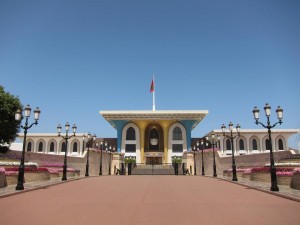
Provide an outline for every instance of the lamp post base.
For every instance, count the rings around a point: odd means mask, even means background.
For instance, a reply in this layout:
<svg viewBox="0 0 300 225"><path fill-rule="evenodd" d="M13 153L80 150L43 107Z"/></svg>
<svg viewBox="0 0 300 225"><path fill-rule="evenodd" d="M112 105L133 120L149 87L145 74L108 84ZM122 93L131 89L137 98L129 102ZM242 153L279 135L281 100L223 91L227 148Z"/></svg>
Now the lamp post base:
<svg viewBox="0 0 300 225"><path fill-rule="evenodd" d="M67 171L67 167L66 163L63 167L63 172L62 181L68 180L67 179L67 174L66 176Z"/></svg>
<svg viewBox="0 0 300 225"><path fill-rule="evenodd" d="M24 186L22 184L21 186L17 185L15 190L24 190Z"/></svg>
<svg viewBox="0 0 300 225"><path fill-rule="evenodd" d="M213 169L214 173L213 172L213 177L217 177L216 169L216 165L213 165Z"/></svg>
<svg viewBox="0 0 300 225"><path fill-rule="evenodd" d="M271 186L270 191L279 191L279 190L278 186L273 186L275 187Z"/></svg>
<svg viewBox="0 0 300 225"><path fill-rule="evenodd" d="M85 177L89 176L89 165L86 165L86 170Z"/></svg>
<svg viewBox="0 0 300 225"><path fill-rule="evenodd" d="M16 189L14 190L24 190L24 184L23 186L24 180L24 168L20 168L19 170L20 170L18 175L18 179Z"/></svg>
<svg viewBox="0 0 300 225"><path fill-rule="evenodd" d="M100 169L99 175L102 175L102 166L101 164Z"/></svg>

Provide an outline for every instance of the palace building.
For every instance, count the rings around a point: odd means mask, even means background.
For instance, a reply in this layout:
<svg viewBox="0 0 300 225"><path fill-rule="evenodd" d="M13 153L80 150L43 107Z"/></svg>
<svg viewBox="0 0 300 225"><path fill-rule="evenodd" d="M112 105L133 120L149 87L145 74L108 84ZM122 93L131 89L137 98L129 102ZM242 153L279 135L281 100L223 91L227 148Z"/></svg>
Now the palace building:
<svg viewBox="0 0 300 225"><path fill-rule="evenodd" d="M117 152L125 154L125 157L131 156L136 158L136 163L172 163L172 156L182 156L182 153L191 149L191 132L204 118L208 114L208 110L170 110L164 111L158 110L160 111L100 111L100 113L117 131Z"/></svg>

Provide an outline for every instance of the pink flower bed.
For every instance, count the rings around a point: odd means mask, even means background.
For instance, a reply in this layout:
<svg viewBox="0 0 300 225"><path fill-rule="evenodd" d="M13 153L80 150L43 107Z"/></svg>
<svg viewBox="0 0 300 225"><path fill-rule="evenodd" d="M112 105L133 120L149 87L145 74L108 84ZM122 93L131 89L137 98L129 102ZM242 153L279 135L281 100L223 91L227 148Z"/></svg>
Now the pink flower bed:
<svg viewBox="0 0 300 225"><path fill-rule="evenodd" d="M254 168L253 167L252 172L268 172L270 171L270 167L259 167L258 168ZM284 168L276 168L276 171L279 172L288 172L293 171L293 168L286 168L282 167Z"/></svg>
<svg viewBox="0 0 300 225"><path fill-rule="evenodd" d="M57 174L60 172L56 169L48 168L46 169L48 170L50 174Z"/></svg>
<svg viewBox="0 0 300 225"><path fill-rule="evenodd" d="M253 168L246 168L243 172L243 174L251 174Z"/></svg>
<svg viewBox="0 0 300 225"><path fill-rule="evenodd" d="M276 172L276 175L279 176L292 176L293 174L293 172L292 171L286 172L282 171L284 172L278 171L280 172Z"/></svg>
<svg viewBox="0 0 300 225"><path fill-rule="evenodd" d="M7 176L18 175L18 171L5 171L5 175Z"/></svg>
<svg viewBox="0 0 300 225"><path fill-rule="evenodd" d="M46 168L38 168L26 167L24 168L25 172L44 172L49 170ZM20 168L13 167L9 168L5 168L6 171L17 171L18 173L19 169Z"/></svg>
<svg viewBox="0 0 300 225"><path fill-rule="evenodd" d="M293 173L295 174L299 174L300 172L300 168L294 168Z"/></svg>
<svg viewBox="0 0 300 225"><path fill-rule="evenodd" d="M0 167L0 174L5 174L5 169L2 167Z"/></svg>
<svg viewBox="0 0 300 225"><path fill-rule="evenodd" d="M75 172L75 169L73 168L67 168L67 172ZM63 168L60 168L56 170L59 172L63 172Z"/></svg>

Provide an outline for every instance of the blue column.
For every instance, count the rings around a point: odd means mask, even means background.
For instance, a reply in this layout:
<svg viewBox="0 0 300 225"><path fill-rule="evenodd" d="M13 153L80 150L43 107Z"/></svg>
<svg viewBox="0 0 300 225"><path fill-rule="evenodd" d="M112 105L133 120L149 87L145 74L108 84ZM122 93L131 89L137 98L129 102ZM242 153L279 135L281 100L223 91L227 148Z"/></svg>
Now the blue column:
<svg viewBox="0 0 300 225"><path fill-rule="evenodd" d="M127 120L113 120L115 121L111 121L112 125L113 123L117 131L117 151L120 152L121 152L122 136L122 131L124 127L128 122Z"/></svg>
<svg viewBox="0 0 300 225"><path fill-rule="evenodd" d="M184 120L180 121L185 128L186 130L186 135L187 141L186 139L187 145L187 151L191 151L192 147L191 149L191 134L192 128L196 121L194 120Z"/></svg>

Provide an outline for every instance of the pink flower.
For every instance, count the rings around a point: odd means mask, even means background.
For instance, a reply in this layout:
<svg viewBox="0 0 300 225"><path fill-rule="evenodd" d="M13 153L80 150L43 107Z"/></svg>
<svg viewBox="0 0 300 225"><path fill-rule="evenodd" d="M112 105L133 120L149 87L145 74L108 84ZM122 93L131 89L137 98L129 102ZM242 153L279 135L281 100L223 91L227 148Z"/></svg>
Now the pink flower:
<svg viewBox="0 0 300 225"><path fill-rule="evenodd" d="M2 167L0 167L0 174L5 174L5 169Z"/></svg>
<svg viewBox="0 0 300 225"><path fill-rule="evenodd" d="M18 175L18 171L5 171L5 175L8 176L14 175Z"/></svg>
<svg viewBox="0 0 300 225"><path fill-rule="evenodd" d="M276 175L279 176L292 176L293 174L293 172L289 171L290 172L286 172L282 171L284 172L278 171L280 172L276 172Z"/></svg>
<svg viewBox="0 0 300 225"><path fill-rule="evenodd" d="M300 168L294 168L293 172L295 173L293 174L297 174L300 173Z"/></svg>

